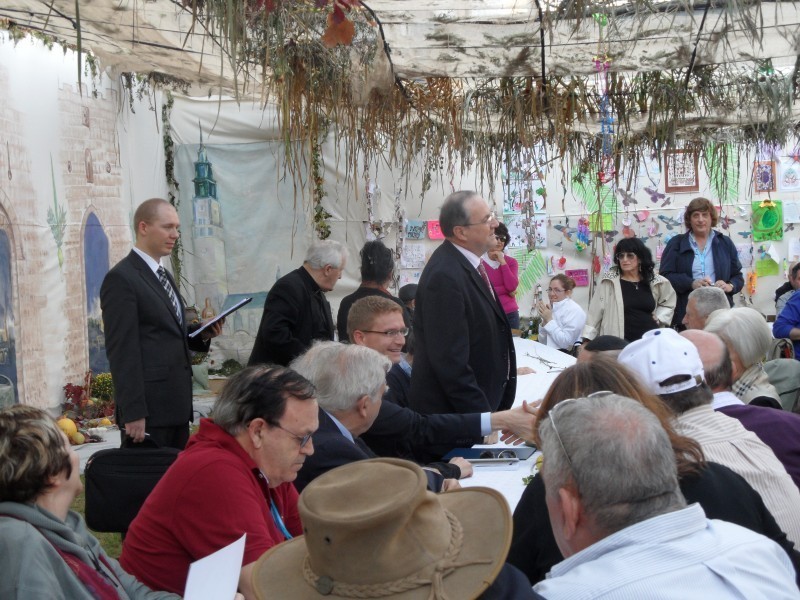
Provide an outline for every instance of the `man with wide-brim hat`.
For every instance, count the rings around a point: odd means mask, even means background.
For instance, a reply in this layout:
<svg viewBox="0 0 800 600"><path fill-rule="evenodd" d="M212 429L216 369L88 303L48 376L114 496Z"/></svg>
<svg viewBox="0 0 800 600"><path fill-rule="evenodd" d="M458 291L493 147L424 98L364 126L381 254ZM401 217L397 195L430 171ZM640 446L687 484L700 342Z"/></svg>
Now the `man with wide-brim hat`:
<svg viewBox="0 0 800 600"><path fill-rule="evenodd" d="M304 535L273 548L258 559L253 577L253 587L258 598L305 599L389 598L407 600L427 599L452 600L515 598L539 598L523 574L505 562L511 538L512 521L507 503L499 493L487 488L460 489L439 495L426 491L426 478L420 466L404 460L385 458L352 463L327 472L310 483L302 493L298 505L303 525Z"/></svg>

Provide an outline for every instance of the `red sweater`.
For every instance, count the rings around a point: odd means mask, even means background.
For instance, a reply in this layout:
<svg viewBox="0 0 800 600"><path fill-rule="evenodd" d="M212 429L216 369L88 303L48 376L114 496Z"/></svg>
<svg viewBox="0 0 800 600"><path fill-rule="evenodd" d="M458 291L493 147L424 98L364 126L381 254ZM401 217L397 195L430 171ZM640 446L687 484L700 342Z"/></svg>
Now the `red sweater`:
<svg viewBox="0 0 800 600"><path fill-rule="evenodd" d="M284 483L275 488L268 488L255 463L235 439L208 419L202 419L199 429L147 499L126 535L120 562L125 570L153 589L183 594L190 563L206 556L247 534L243 566L253 562L271 547L285 540L275 524L269 509L269 499L271 495L289 532L294 536L303 533L297 507L298 494L292 483Z"/></svg>

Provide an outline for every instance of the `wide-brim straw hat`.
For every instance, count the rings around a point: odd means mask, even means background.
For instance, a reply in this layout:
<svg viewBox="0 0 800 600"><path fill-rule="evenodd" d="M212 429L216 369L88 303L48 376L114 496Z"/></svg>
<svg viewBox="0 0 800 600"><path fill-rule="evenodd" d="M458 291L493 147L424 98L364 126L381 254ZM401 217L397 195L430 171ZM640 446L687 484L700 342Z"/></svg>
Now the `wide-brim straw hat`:
<svg viewBox="0 0 800 600"><path fill-rule="evenodd" d="M512 528L511 513L504 497L492 489L475 487L437 494L426 491L427 479L419 465L399 459L382 458L355 462L327 472L310 483L301 494L298 506L305 535L273 547L257 560L253 576L253 584L258 599L314 599L389 598L396 600L438 599L465 600L476 598L494 581L504 564L511 541Z"/></svg>

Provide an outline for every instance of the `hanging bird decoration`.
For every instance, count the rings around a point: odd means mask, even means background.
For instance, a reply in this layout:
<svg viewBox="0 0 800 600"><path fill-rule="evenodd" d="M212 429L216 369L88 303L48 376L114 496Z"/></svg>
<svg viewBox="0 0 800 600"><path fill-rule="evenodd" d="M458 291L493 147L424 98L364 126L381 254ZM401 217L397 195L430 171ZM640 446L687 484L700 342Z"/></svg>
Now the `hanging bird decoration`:
<svg viewBox="0 0 800 600"><path fill-rule="evenodd" d="M651 202L657 203L666 199L666 194L660 192L654 189L649 187L644 187L644 191L648 193L650 197Z"/></svg>

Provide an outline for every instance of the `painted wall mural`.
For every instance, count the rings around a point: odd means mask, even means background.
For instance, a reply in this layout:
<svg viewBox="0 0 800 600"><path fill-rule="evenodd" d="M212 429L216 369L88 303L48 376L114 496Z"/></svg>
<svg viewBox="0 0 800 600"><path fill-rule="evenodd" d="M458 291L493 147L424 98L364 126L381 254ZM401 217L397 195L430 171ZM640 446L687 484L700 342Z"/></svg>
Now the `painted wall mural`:
<svg viewBox="0 0 800 600"><path fill-rule="evenodd" d="M106 354L99 295L102 282L109 269L109 244L108 239L96 214L92 212L88 217L84 230L84 264L86 299L88 347L89 351L89 366L94 373L109 372L109 366Z"/></svg>

